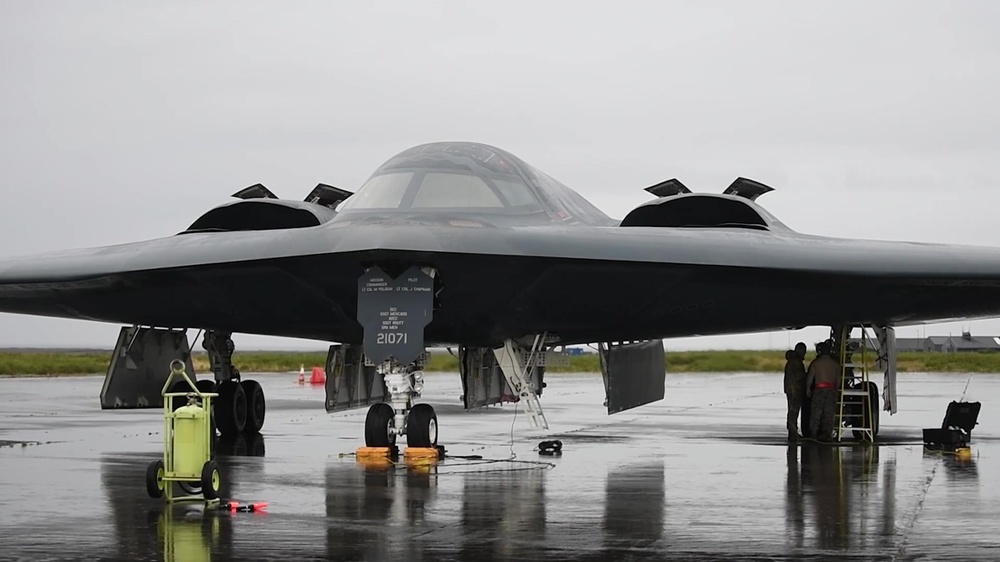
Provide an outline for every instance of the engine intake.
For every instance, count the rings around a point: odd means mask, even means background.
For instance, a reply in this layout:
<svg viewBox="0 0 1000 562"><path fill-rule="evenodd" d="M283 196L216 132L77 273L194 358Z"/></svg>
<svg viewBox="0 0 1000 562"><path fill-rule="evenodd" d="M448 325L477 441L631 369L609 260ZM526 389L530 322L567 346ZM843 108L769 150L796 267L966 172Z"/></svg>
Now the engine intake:
<svg viewBox="0 0 1000 562"><path fill-rule="evenodd" d="M286 229L318 226L332 219L337 214L333 210L323 206L309 203L276 199L255 198L228 203L212 209L197 219L185 232L242 231Z"/></svg>
<svg viewBox="0 0 1000 562"><path fill-rule="evenodd" d="M733 195L685 194L660 199L643 204L629 213L621 223L621 227L637 227L720 228L740 228L760 230L770 230L770 221L756 206L745 198Z"/></svg>

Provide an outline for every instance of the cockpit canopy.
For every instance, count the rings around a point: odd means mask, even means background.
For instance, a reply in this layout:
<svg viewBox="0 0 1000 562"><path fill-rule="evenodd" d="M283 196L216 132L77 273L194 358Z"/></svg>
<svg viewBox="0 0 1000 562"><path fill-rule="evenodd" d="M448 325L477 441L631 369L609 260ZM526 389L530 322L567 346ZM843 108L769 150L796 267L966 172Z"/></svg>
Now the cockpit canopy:
<svg viewBox="0 0 1000 562"><path fill-rule="evenodd" d="M404 151L383 164L355 194L342 204L339 211L346 214L358 211L401 212L424 213L435 210L450 212L461 210L478 214L503 215L536 215L545 221L609 224L610 219L573 191L510 154L496 148L476 143L449 142L420 145Z"/></svg>
<svg viewBox="0 0 1000 562"><path fill-rule="evenodd" d="M475 175L458 171L437 171L426 169L418 171L404 171L381 173L370 178L356 195L347 200L340 210L363 209L414 209L447 208L506 209L522 208L526 210L541 210L541 205L524 183L512 176L507 177Z"/></svg>

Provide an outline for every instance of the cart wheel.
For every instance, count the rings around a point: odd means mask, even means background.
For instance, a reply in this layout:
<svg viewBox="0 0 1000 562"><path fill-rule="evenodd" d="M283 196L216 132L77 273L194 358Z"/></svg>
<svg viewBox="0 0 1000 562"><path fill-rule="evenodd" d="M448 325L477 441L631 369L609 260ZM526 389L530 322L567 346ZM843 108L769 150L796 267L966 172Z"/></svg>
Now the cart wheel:
<svg viewBox="0 0 1000 562"><path fill-rule="evenodd" d="M165 473L164 464L162 460L157 460L150 463L147 469L146 476L146 488L150 497L155 498L159 498L163 495L166 483L164 479Z"/></svg>
<svg viewBox="0 0 1000 562"><path fill-rule="evenodd" d="M213 459L206 462L203 468L201 479L201 487L205 499L214 499L218 498L219 491L221 487L221 474L218 465Z"/></svg>
<svg viewBox="0 0 1000 562"><path fill-rule="evenodd" d="M181 489L187 494L192 495L197 495L201 493L202 488L200 482L189 482L179 481L178 484Z"/></svg>

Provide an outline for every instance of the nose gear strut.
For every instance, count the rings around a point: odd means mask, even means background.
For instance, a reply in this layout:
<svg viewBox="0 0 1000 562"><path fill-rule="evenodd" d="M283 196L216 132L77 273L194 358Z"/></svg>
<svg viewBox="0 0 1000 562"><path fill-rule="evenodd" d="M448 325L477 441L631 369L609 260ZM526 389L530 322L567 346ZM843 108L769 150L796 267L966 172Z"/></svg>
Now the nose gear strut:
<svg viewBox="0 0 1000 562"><path fill-rule="evenodd" d="M390 447L396 444L397 437L405 435L408 447L433 447L437 445L437 417L432 406L428 404L414 404L414 399L419 398L423 388L423 374L419 361L405 366L393 360L388 360L379 365L377 371L383 378L389 397L389 403L381 403L371 406L366 418L365 431L366 447Z"/></svg>

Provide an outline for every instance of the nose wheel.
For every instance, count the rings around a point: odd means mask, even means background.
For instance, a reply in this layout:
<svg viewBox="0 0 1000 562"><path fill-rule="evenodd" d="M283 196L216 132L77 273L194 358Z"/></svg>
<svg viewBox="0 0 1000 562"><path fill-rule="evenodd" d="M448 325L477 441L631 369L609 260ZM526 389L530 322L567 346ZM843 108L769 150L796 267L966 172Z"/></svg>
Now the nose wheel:
<svg viewBox="0 0 1000 562"><path fill-rule="evenodd" d="M391 402L376 404L370 407L365 421L365 442L367 447L394 447L398 437L405 434L408 447L433 448L438 444L438 421L433 407L428 404L413 404L413 399L419 397L423 387L423 374L416 365L403 366L389 360L379 367Z"/></svg>
<svg viewBox="0 0 1000 562"><path fill-rule="evenodd" d="M437 445L438 430L436 413L431 405L427 404L416 404L411 410L408 417L406 429L407 433L407 446L412 447L430 448Z"/></svg>
<svg viewBox="0 0 1000 562"><path fill-rule="evenodd" d="M438 440L438 422L435 410L431 405L422 403L415 405L403 414L404 426L402 432L397 428L395 422L397 413L392 406L386 403L379 403L370 407L365 421L365 446L370 447L394 447L397 442L397 436L405 433L408 447L429 448L436 447Z"/></svg>
<svg viewBox="0 0 1000 562"><path fill-rule="evenodd" d="M397 433L394 430L394 413L393 409L389 404L383 403L372 405L368 412L365 424L365 442L367 447L391 447L395 445Z"/></svg>

